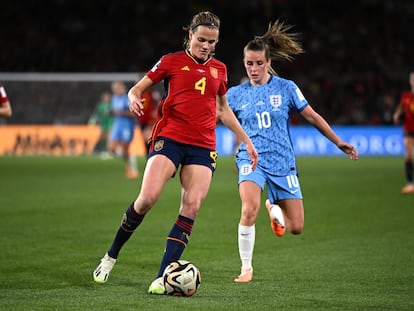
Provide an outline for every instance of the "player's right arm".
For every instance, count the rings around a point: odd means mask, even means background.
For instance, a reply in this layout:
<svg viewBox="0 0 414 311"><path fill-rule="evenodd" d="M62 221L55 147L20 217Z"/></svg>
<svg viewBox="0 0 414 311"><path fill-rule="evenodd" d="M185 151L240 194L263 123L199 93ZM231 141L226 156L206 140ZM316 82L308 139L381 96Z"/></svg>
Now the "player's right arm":
<svg viewBox="0 0 414 311"><path fill-rule="evenodd" d="M131 112L138 116L142 116L144 113L144 107L143 102L144 104L145 99L142 95L143 93L153 86L153 82L149 77L145 75L142 79L135 84L129 91L128 93L128 97L130 102L130 104L129 108Z"/></svg>
<svg viewBox="0 0 414 311"><path fill-rule="evenodd" d="M231 110L227 101L226 95L221 96L217 96L217 115L224 125L232 131L236 136L238 140L244 142L246 145L246 149L249 155L253 170L255 170L258 162L258 154L250 138L244 130L237 119L232 110Z"/></svg>

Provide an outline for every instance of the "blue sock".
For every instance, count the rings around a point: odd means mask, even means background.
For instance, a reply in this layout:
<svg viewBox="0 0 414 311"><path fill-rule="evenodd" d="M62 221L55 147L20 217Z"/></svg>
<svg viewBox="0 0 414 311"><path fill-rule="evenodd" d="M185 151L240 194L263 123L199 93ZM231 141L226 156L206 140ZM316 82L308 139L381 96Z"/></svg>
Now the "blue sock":
<svg viewBox="0 0 414 311"><path fill-rule="evenodd" d="M161 276L165 269L168 264L174 261L179 260L184 250L188 243L189 237L191 233L194 221L192 219L179 215L169 234L167 238L166 247L161 263L158 273L157 278Z"/></svg>
<svg viewBox="0 0 414 311"><path fill-rule="evenodd" d="M130 238L134 231L142 221L145 215L138 215L134 209L134 201L126 211L123 217L120 228L118 230L112 245L108 252L109 256L116 259L117 258L122 247L128 240Z"/></svg>

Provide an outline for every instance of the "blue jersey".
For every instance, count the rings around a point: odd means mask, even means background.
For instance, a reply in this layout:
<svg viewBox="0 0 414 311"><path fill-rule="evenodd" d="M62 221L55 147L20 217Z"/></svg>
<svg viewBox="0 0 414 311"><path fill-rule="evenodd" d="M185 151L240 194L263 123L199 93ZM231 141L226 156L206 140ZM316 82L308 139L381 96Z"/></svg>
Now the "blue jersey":
<svg viewBox="0 0 414 311"><path fill-rule="evenodd" d="M127 112L129 112L129 101L128 97L125 93L124 95L117 96L119 95L113 95L112 98L112 110L119 110ZM126 126L135 125L135 118L132 116L121 116L115 115L114 118L114 122Z"/></svg>
<svg viewBox="0 0 414 311"><path fill-rule="evenodd" d="M114 114L113 125L111 133L111 140L122 141L128 143L132 141L134 132L135 123L135 117L131 115L132 116L124 116ZM112 98L112 104L111 108L114 112L114 110L120 110L125 112L129 112L129 101L128 96L125 94L119 96L115 94Z"/></svg>
<svg viewBox="0 0 414 311"><path fill-rule="evenodd" d="M290 113L294 111L301 111L309 104L296 84L292 81L275 76L271 76L270 80L265 85L255 86L251 85L249 81L230 88L227 93L227 97L230 107L235 114L241 125L253 143L259 155L258 165L262 170L268 174L276 176L285 176L297 173L295 155L289 129ZM237 157L238 161L246 159L249 159L245 144L241 143Z"/></svg>

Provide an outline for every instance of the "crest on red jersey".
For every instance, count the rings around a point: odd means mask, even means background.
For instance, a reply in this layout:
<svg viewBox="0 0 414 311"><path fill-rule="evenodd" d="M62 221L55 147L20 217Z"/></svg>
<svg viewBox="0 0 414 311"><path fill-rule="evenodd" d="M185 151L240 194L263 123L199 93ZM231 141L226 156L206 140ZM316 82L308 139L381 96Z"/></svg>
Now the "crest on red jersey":
<svg viewBox="0 0 414 311"><path fill-rule="evenodd" d="M217 68L213 67L210 67L210 73L212 77L217 79L218 77L218 72Z"/></svg>

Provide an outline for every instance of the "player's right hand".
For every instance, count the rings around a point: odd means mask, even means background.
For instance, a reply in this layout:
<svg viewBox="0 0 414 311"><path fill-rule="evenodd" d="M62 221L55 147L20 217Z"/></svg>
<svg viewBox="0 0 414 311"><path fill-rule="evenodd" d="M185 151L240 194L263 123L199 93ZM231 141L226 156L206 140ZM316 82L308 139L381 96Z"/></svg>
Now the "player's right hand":
<svg viewBox="0 0 414 311"><path fill-rule="evenodd" d="M134 96L130 96L130 103L129 110L133 113L138 116L142 116L144 113L143 111L144 107L143 102L144 104L145 99L136 97ZM134 98L131 98L132 97Z"/></svg>

